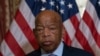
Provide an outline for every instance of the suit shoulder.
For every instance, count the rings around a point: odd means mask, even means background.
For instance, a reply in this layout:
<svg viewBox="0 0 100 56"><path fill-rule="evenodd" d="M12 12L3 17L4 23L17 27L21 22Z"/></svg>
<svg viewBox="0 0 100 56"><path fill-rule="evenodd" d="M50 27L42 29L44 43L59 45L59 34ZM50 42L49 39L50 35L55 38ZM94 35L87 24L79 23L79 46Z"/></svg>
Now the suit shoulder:
<svg viewBox="0 0 100 56"><path fill-rule="evenodd" d="M72 47L70 47L70 49L72 52L73 54L74 52L78 55L85 56L92 56L90 53L84 50Z"/></svg>
<svg viewBox="0 0 100 56"><path fill-rule="evenodd" d="M40 50L37 50L33 51L30 53L25 56L40 56L41 54Z"/></svg>
<svg viewBox="0 0 100 56"><path fill-rule="evenodd" d="M88 52L84 50L72 47L67 46L69 47L64 47L64 49L66 49L68 53L72 56L94 56ZM65 52L66 52L66 51L65 50Z"/></svg>

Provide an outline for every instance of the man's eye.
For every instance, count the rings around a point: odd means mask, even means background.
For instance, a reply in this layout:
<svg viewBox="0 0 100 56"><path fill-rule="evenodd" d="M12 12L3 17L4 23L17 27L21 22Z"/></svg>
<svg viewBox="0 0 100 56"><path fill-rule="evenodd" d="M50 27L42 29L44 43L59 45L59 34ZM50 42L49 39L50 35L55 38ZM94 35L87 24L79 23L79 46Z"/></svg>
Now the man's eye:
<svg viewBox="0 0 100 56"><path fill-rule="evenodd" d="M43 29L39 28L35 30L40 31Z"/></svg>
<svg viewBox="0 0 100 56"><path fill-rule="evenodd" d="M48 29L53 30L57 29L55 28L57 27L51 27Z"/></svg>

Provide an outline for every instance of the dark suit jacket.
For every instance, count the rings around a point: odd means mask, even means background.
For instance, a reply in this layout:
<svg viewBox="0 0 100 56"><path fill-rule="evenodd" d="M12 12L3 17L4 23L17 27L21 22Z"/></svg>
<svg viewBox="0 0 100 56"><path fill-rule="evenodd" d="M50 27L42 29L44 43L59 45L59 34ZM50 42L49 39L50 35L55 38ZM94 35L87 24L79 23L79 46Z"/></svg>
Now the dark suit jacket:
<svg viewBox="0 0 100 56"><path fill-rule="evenodd" d="M64 47L62 56L94 56L89 53L80 49L79 49L72 47L66 46L64 43ZM41 50L40 49L35 51L34 51L28 54L27 56L41 56Z"/></svg>

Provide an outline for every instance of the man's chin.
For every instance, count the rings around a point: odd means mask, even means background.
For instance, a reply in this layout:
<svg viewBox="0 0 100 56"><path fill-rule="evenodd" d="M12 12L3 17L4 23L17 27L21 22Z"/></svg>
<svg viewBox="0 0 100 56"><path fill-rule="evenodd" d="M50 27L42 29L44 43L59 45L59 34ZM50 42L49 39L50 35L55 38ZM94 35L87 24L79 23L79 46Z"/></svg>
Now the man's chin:
<svg viewBox="0 0 100 56"><path fill-rule="evenodd" d="M54 50L54 48L48 47L44 47L43 50L48 53L52 53Z"/></svg>
<svg viewBox="0 0 100 56"><path fill-rule="evenodd" d="M52 53L54 51L52 50L43 50L47 53Z"/></svg>

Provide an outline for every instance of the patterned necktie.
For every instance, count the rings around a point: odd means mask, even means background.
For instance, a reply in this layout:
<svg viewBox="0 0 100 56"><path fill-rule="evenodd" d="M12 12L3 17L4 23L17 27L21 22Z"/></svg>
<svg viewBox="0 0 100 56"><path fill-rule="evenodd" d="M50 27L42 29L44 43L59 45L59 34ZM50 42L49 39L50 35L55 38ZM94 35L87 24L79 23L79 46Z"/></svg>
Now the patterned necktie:
<svg viewBox="0 0 100 56"><path fill-rule="evenodd" d="M52 54L47 55L50 56L56 56L58 55Z"/></svg>

